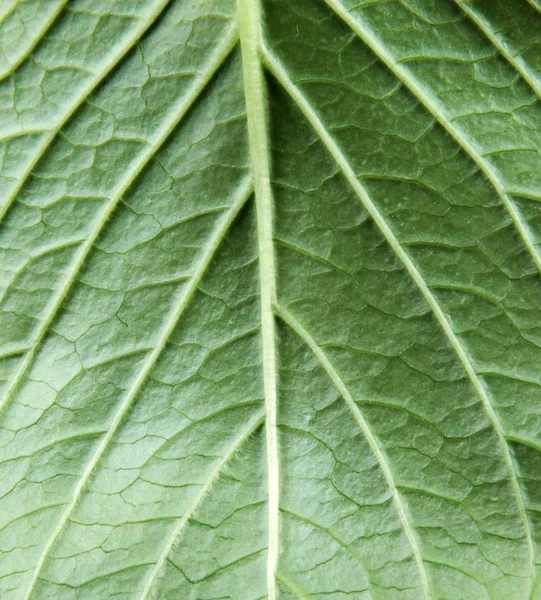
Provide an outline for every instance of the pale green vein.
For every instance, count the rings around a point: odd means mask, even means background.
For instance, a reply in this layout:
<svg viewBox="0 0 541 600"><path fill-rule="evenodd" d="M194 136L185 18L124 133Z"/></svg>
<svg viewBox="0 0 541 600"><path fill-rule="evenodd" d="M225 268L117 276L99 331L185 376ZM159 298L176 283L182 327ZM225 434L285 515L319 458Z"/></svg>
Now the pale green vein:
<svg viewBox="0 0 541 600"><path fill-rule="evenodd" d="M513 55L508 49L506 45L500 41L499 36L493 33L490 26L484 18L475 11L463 0L453 0L462 10L475 24L479 29L496 48L499 52L529 85L541 101L541 84L532 73L530 73L527 65L517 56Z"/></svg>
<svg viewBox="0 0 541 600"><path fill-rule="evenodd" d="M236 193L231 208L221 221L213 233L189 284L181 290L174 307L169 314L161 331L156 345L145 361L136 379L126 394L97 450L87 465L73 493L73 497L65 509L53 532L43 550L38 561L24 599L29 600L34 590L42 569L51 550L67 523L94 471L143 385L170 337L182 315L188 306L204 275L215 253L227 232L252 193L251 177L246 177Z"/></svg>
<svg viewBox="0 0 541 600"><path fill-rule="evenodd" d="M509 435L507 439L511 442L525 446L530 448L538 452L541 452L541 444L536 440L529 439L516 435Z"/></svg>
<svg viewBox="0 0 541 600"><path fill-rule="evenodd" d="M279 62L265 47L264 56L270 70L291 96L321 139L368 213L372 218L418 288L428 304L464 368L483 406L500 444L525 534L532 573L534 573L534 547L524 501L511 455L501 424L486 390L477 373L468 354L453 330L447 317L421 274L394 234L384 218L376 207L334 139L329 133L314 110L289 77Z"/></svg>
<svg viewBox="0 0 541 600"><path fill-rule="evenodd" d="M256 199L259 255L263 373L266 413L266 430L268 485L268 530L267 585L268 600L276 600L276 575L279 547L279 464L276 418L277 408L277 381L275 323L272 307L275 297L275 274L273 236L272 194L271 189L266 117L266 104L263 75L259 53L262 38L261 27L261 12L259 0L237 0L237 17L241 44L250 151Z"/></svg>
<svg viewBox="0 0 541 600"><path fill-rule="evenodd" d="M2 4L0 4L0 26L2 26L7 18L13 13L17 6L19 0L11 0L11 4L7 4L9 0L3 0Z"/></svg>
<svg viewBox="0 0 541 600"><path fill-rule="evenodd" d="M536 11L541 12L541 5L538 4L536 0L526 0L526 1L530 6L536 10Z"/></svg>
<svg viewBox="0 0 541 600"><path fill-rule="evenodd" d="M16 198L34 169L60 131L85 101L117 66L129 51L133 49L142 36L148 31L172 0L160 0L153 9L133 32L124 45L116 52L102 65L99 76L92 80L84 87L82 92L68 110L48 132L43 138L37 149L36 154L26 167L17 184L0 209L0 221L2 220L9 208Z"/></svg>
<svg viewBox="0 0 541 600"><path fill-rule="evenodd" d="M352 556L359 565L365 575L367 582L368 591L371 600L375 599L372 590L372 584L369 577L369 571L360 556L342 539L331 530L319 524L312 520L294 512L282 508L281 512L300 522L308 525L324 534L332 539L344 550ZM304 340L305 343L308 343Z"/></svg>
<svg viewBox="0 0 541 600"><path fill-rule="evenodd" d="M288 591L300 600L307 600L308 593L300 589L300 586L292 581L288 576L282 573L277 573L276 578L279 583Z"/></svg>
<svg viewBox="0 0 541 600"><path fill-rule="evenodd" d="M161 125L152 141L141 155L138 161L134 162L114 189L110 199L98 217L86 242L80 247L63 283L58 292L52 299L45 312L48 316L43 320L29 351L0 404L0 412L7 405L20 384L27 370L32 363L37 352L58 311L63 303L90 251L93 247L103 228L123 196L144 168L169 137L192 106L235 46L238 39L236 29L233 25L225 36L208 63L185 96L179 99L171 109L171 116Z"/></svg>
<svg viewBox="0 0 541 600"><path fill-rule="evenodd" d="M4 131L3 135L0 138L0 142L4 142L15 139L20 137L37 135L50 133L49 129L37 127L36 128L22 129L20 125L13 128L13 130L6 132Z"/></svg>
<svg viewBox="0 0 541 600"><path fill-rule="evenodd" d="M294 316L289 311L277 305L273 305L275 312L300 338L310 349L337 389L346 403L356 422L368 443L381 469L392 497L396 509L409 543L418 569L424 596L427 600L431 597L430 586L417 538L406 509L396 485L388 460L370 426L362 414L347 387L322 348Z"/></svg>
<svg viewBox="0 0 541 600"><path fill-rule="evenodd" d="M139 600L147 600L150 592L165 564L169 555L179 540L186 526L212 487L214 483L226 466L241 447L249 438L262 424L264 420L264 415L259 413L250 423L246 429L235 441L228 452L220 460L186 512L182 518L178 520L146 582L145 586Z"/></svg>
<svg viewBox="0 0 541 600"><path fill-rule="evenodd" d="M446 115L436 98L429 93L406 68L399 64L376 36L365 25L355 18L351 14L338 0L324 0L327 4L382 61L395 75L402 82L470 157L489 181L502 201L527 249L538 269L541 273L541 256L537 251L530 232L526 224L524 224L517 208L491 165Z"/></svg>
<svg viewBox="0 0 541 600"><path fill-rule="evenodd" d="M23 354L29 350L26 346L17 346L11 347L3 348L0 354L0 360L1 360Z"/></svg>
<svg viewBox="0 0 541 600"><path fill-rule="evenodd" d="M32 32L34 36L26 50L20 54L17 58L9 67L6 71L0 74L0 82L14 72L22 63L26 59L27 59L46 33L54 23L66 5L68 4L69 0L62 0L43 23L40 29L37 31Z"/></svg>

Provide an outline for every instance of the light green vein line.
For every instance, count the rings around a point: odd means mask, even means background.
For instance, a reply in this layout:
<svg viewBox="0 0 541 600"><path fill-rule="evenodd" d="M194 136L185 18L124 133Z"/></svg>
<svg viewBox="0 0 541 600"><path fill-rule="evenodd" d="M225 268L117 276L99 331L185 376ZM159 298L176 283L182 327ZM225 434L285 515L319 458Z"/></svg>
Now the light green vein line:
<svg viewBox="0 0 541 600"><path fill-rule="evenodd" d="M19 355L21 355L28 351L28 348L24 346L18 346L20 347L9 348L9 347L1 352L0 355L0 360L1 360Z"/></svg>
<svg viewBox="0 0 541 600"><path fill-rule="evenodd" d="M4 132L0 138L0 142L4 142L21 137L34 135L47 134L51 130L37 127L37 128L22 129L20 125L17 127L15 127L10 131L3 130Z"/></svg>
<svg viewBox="0 0 541 600"><path fill-rule="evenodd" d="M277 426L277 377L275 331L275 322L272 306L275 299L275 275L273 233L273 215L266 116L266 104L263 75L259 52L262 39L261 26L261 12L259 0L237 0L237 17L241 44L250 151L256 199L259 254L262 353L263 361L263 378L265 398L268 487L268 543L267 566L267 590L268 600L276 600L276 573L279 549L279 468Z"/></svg>
<svg viewBox="0 0 541 600"><path fill-rule="evenodd" d="M526 0L527 3L535 10L539 12L541 12L541 6L538 4L537 4L536 0Z"/></svg>
<svg viewBox="0 0 541 600"><path fill-rule="evenodd" d="M212 487L217 478L239 449L262 424L264 420L264 414L260 413L257 417L253 419L246 430L236 440L228 452L220 460L208 479L183 517L179 519L170 536L144 587L140 600L147 600L148 596L162 569L169 555L180 538L186 526Z"/></svg>
<svg viewBox="0 0 541 600"><path fill-rule="evenodd" d="M373 600L374 596L372 589L372 584L369 577L369 571L360 556L342 539L332 531L312 520L292 511L281 508L281 513L282 513L300 522L308 525L321 532L335 541L339 546L353 557L359 565L363 573L366 578L367 588L371 600ZM304 339L305 345L307 342Z"/></svg>
<svg viewBox="0 0 541 600"><path fill-rule="evenodd" d="M12 4L8 4L8 0L4 0L3 4L0 7L0 26L2 26L7 18L14 12L18 4L19 0L11 0Z"/></svg>
<svg viewBox="0 0 541 600"><path fill-rule="evenodd" d="M13 287L17 281L19 277L33 260L29 257L24 263L19 270L11 273L11 279L5 284L3 288L0 292L0 306L2 305L6 297Z"/></svg>
<svg viewBox="0 0 541 600"><path fill-rule="evenodd" d="M299 586L291 580L288 576L281 573L277 573L276 578L279 583L297 598L300 600L307 600L307 593L301 590Z"/></svg>
<svg viewBox="0 0 541 600"><path fill-rule="evenodd" d="M541 101L541 83L530 73L526 64L518 57L512 54L505 45L500 41L498 36L493 33L489 25L484 18L475 12L468 4L462 0L453 0L462 10L475 24L478 28L497 49L500 53L529 85Z"/></svg>
<svg viewBox="0 0 541 600"><path fill-rule="evenodd" d="M427 600L431 597L430 586L416 534L408 516L407 510L398 491L388 460L371 428L358 407L348 389L324 351L309 333L290 312L278 305L274 305L275 314L281 318L300 338L310 349L342 396L369 445L381 469L392 496L394 504L411 548L418 569L424 596Z"/></svg>
<svg viewBox="0 0 541 600"><path fill-rule="evenodd" d="M77 486L74 491L72 499L67 506L42 552L23 600L29 600L35 588L46 559L69 519L94 471L143 385L170 337L182 315L188 306L204 275L215 253L230 227L252 193L251 177L246 177L237 191L232 206L216 228L203 255L200 260L190 282L180 293L175 306L166 320L156 345L145 361L138 376L124 398L97 450L86 467Z"/></svg>
<svg viewBox="0 0 541 600"><path fill-rule="evenodd" d="M447 117L444 110L436 99L430 95L410 72L396 61L379 40L366 26L352 16L338 0L325 0L328 6L337 14L404 84L420 102L436 119L470 157L489 181L497 193L510 216L519 234L538 269L541 273L541 257L537 251L529 229L522 221L519 211L505 189L502 183L490 164L467 139L464 135Z"/></svg>
<svg viewBox="0 0 541 600"><path fill-rule="evenodd" d="M541 445L538 441L525 438L520 436L514 435L510 435L506 438L511 442L525 446L526 446L538 452L541 452Z"/></svg>
<svg viewBox="0 0 541 600"><path fill-rule="evenodd" d="M0 74L0 82L13 73L32 52L46 33L54 23L66 5L68 4L69 0L62 0L53 11L48 18L42 25L39 31L36 32L28 47L9 67L6 71Z"/></svg>
<svg viewBox="0 0 541 600"><path fill-rule="evenodd" d="M171 117L160 127L153 140L142 154L137 162L130 167L113 191L111 198L107 203L93 227L90 235L86 242L80 248L64 282L46 310L47 317L43 321L33 342L30 350L0 404L0 413L10 400L20 384L24 375L31 364L47 332L76 278L90 251L93 247L103 228L115 209L118 203L140 173L171 134L194 103L235 46L238 39L236 29L233 25L210 60L186 95L178 100L176 105L171 108Z"/></svg>
<svg viewBox="0 0 541 600"><path fill-rule="evenodd" d="M90 95L118 65L123 58L128 53L162 13L171 0L161 0L134 31L126 43L114 54L110 57L102 67L100 75L89 82L82 92L68 110L44 137L39 146L35 155L23 172L19 181L0 209L0 221L2 220L34 169L60 131Z"/></svg>
<svg viewBox="0 0 541 600"><path fill-rule="evenodd" d="M482 382L475 370L471 360L452 328L448 319L419 271L404 249L360 182L346 158L313 109L289 77L281 65L265 47L264 52L265 59L271 71L298 105L334 159L368 213L372 218L424 297L462 364L482 404L499 441L524 530L532 571L534 573L534 550L532 537L523 499L510 451L500 422Z"/></svg>

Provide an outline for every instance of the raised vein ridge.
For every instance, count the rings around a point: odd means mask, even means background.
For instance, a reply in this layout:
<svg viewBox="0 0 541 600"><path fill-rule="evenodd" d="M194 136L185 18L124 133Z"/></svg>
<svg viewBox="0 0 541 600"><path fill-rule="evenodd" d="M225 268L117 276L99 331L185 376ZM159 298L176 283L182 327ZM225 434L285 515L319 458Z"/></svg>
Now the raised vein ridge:
<svg viewBox="0 0 541 600"><path fill-rule="evenodd" d="M91 80L68 110L47 133L38 147L35 155L22 174L17 185L0 208L0 221L2 220L36 166L60 131L85 101L117 66L121 61L151 27L163 12L171 0L160 0L149 14L134 31L128 40L103 66L99 76ZM23 131L23 135L27 133Z"/></svg>
<svg viewBox="0 0 541 600"><path fill-rule="evenodd" d="M41 571L52 548L62 532L80 498L96 467L117 431L169 339L180 318L188 306L204 275L215 253L230 227L252 193L251 178L247 177L237 191L233 204L214 232L204 252L188 285L182 289L160 333L159 339L155 347L147 357L136 379L126 394L97 450L86 467L74 491L72 499L65 509L42 553L35 568L32 579L23 600L29 600L35 588Z"/></svg>
<svg viewBox="0 0 541 600"><path fill-rule="evenodd" d="M0 414L12 398L28 369L31 365L45 336L77 277L86 259L108 220L125 193L158 150L166 141L195 102L236 44L238 39L236 29L233 25L206 67L200 74L192 87L185 96L181 98L171 110L171 117L166 120L159 129L153 140L139 158L127 171L112 192L111 197L97 219L86 242L80 247L67 275L58 292L52 299L46 312L47 315L43 321L21 366L0 403Z"/></svg>
<svg viewBox="0 0 541 600"><path fill-rule="evenodd" d="M339 147L309 103L291 80L280 63L267 48L263 46L263 54L269 69L284 88L291 96L312 126L344 175L366 210L372 218L414 282L422 294L463 366L482 404L496 435L501 448L524 531L529 555L532 578L535 574L533 541L524 501L511 455L500 420L496 413L486 390L474 368L472 361L462 344L454 332L447 317L418 269L400 243L361 183Z"/></svg>
<svg viewBox="0 0 541 600"><path fill-rule="evenodd" d="M259 257L261 308L261 327L264 393L265 397L268 486L268 533L267 586L268 600L276 600L276 574L278 558L279 530L279 467L277 429L277 379L275 323L272 307L275 297L275 272L274 257L272 200L266 118L266 107L263 72L260 61L261 31L261 12L259 0L237 0L237 17L241 44L250 151L256 199Z"/></svg>
<svg viewBox="0 0 541 600"><path fill-rule="evenodd" d="M536 10L539 12L541 12L541 4L540 6L537 2L537 0L526 0L526 2Z"/></svg>
<svg viewBox="0 0 541 600"><path fill-rule="evenodd" d="M241 447L262 424L264 420L264 414L259 414L251 420L248 426L243 432L235 441L229 450L218 463L205 483L201 488L195 499L182 518L177 520L160 556L146 582L145 586L139 600L147 600L150 592L153 586L160 574L169 555L178 541L190 519L191 519L221 473L226 466Z"/></svg>
<svg viewBox="0 0 541 600"><path fill-rule="evenodd" d="M438 101L428 93L410 72L396 61L379 40L367 27L352 16L339 0L324 0L327 4L380 59L411 92L470 157L489 181L502 201L537 268L541 273L541 256L537 251L528 226L524 223L516 206L504 187L498 176L490 164L469 141L460 130L448 119Z"/></svg>
<svg viewBox="0 0 541 600"><path fill-rule="evenodd" d="M50 29L69 1L70 0L61 0L54 10L52 12L49 17L43 24L40 30L39 30L31 41L28 47L4 72L0 73L0 82L2 81L12 74L30 55L42 39L46 32ZM13 8L16 8L16 3ZM3 23L0 20L0 25Z"/></svg>
<svg viewBox="0 0 541 600"><path fill-rule="evenodd" d="M361 431L365 437L382 471L391 494L393 501L412 551L418 569L425 600L431 599L430 585L422 557L418 541L406 509L396 485L388 460L370 426L359 409L347 387L324 351L311 335L291 313L282 307L275 305L274 309L276 313L300 338L310 349L337 389L347 405Z"/></svg>
<svg viewBox="0 0 541 600"><path fill-rule="evenodd" d="M284 574L278 573L277 576L277 581L285 588L296 598L299 600L307 600L307 596L306 596L304 591L299 589L299 585L293 582L289 577Z"/></svg>
<svg viewBox="0 0 541 600"><path fill-rule="evenodd" d="M529 85L541 101L541 84L537 78L531 73L527 65L521 60L519 56L513 55L508 49L500 40L497 34L494 33L487 21L463 0L453 0L460 8L475 24L478 28L495 47L498 51Z"/></svg>

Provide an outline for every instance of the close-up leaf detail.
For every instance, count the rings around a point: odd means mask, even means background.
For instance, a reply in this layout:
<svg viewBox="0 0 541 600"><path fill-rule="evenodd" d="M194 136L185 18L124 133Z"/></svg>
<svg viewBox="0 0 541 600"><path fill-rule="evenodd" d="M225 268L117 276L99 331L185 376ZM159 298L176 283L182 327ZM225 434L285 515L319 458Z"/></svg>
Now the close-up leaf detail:
<svg viewBox="0 0 541 600"><path fill-rule="evenodd" d="M541 600L541 0L0 0L0 600Z"/></svg>

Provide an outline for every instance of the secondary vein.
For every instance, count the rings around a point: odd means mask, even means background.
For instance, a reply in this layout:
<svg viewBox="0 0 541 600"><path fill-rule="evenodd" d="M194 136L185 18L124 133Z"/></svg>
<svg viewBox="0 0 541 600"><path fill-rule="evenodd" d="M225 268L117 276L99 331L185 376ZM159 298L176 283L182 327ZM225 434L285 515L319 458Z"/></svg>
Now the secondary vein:
<svg viewBox="0 0 541 600"><path fill-rule="evenodd" d="M370 426L362 414L347 387L322 348L296 318L287 310L275 304L274 309L277 315L291 328L310 349L337 389L351 412L358 426L368 443L381 469L392 497L394 505L411 548L418 569L425 599L430 599L430 586L417 538L406 509L396 485L388 460Z"/></svg>
<svg viewBox="0 0 541 600"><path fill-rule="evenodd" d="M203 255L200 260L188 285L183 288L160 333L158 342L146 359L135 381L126 394L97 450L86 467L74 491L72 499L65 509L38 561L24 599L29 600L33 592L46 559L69 519L79 500L97 465L104 454L151 371L166 345L173 331L182 315L188 306L204 275L218 247L232 224L252 193L251 178L246 178L238 191L230 209L214 232Z"/></svg>
<svg viewBox="0 0 541 600"><path fill-rule="evenodd" d="M118 204L126 192L159 149L164 144L203 91L209 82L235 46L238 40L236 28L232 27L219 46L209 62L186 95L180 99L172 109L171 116L161 125L152 141L136 162L134 162L112 192L111 197L98 217L87 240L76 253L76 257L69 269L66 277L57 293L53 297L45 312L47 316L42 322L26 356L0 403L0 414L12 398L31 364L53 321L69 292L89 254L107 222L113 213Z"/></svg>
<svg viewBox="0 0 541 600"><path fill-rule="evenodd" d="M99 76L91 80L67 111L42 139L33 158L26 167L17 184L4 203L0 208L0 221L2 220L28 179L35 167L46 152L60 131L87 99L119 64L129 51L133 49L137 43L156 21L172 0L160 0L135 30L126 43L122 45L119 51L110 57L108 61L103 65Z"/></svg>
<svg viewBox="0 0 541 600"><path fill-rule="evenodd" d="M216 480L233 457L240 448L261 425L264 419L263 415L259 414L251 420L248 426L243 432L235 441L228 452L220 460L186 512L182 518L178 519L148 579L139 600L147 600L150 592L165 564L171 552L181 536L186 526L197 510Z"/></svg>
<svg viewBox="0 0 541 600"><path fill-rule="evenodd" d="M520 213L491 165L452 122L447 116L437 100L429 94L409 71L396 61L394 57L389 53L378 38L367 27L352 16L339 0L324 0L327 4L380 59L411 92L470 157L489 181L497 193L510 216L527 250L531 256L537 268L541 273L541 255L536 251L535 243L527 226L522 220Z"/></svg>
<svg viewBox="0 0 541 600"><path fill-rule="evenodd" d="M316 132L349 183L362 204L377 226L423 296L464 368L495 432L501 449L525 535L532 573L535 573L533 541L524 501L511 454L502 426L486 390L474 367L471 359L453 329L447 317L417 267L404 249L385 219L373 202L368 193L356 175L339 146L327 130L317 114L290 78L280 63L267 48L263 46L263 56L270 70L299 107Z"/></svg>
<svg viewBox="0 0 541 600"><path fill-rule="evenodd" d="M472 8L463 0L453 0L460 8L475 24L479 29L495 47L498 51L529 85L541 101L541 83L530 73L528 68L519 57L514 55L509 51L504 43L500 42L499 36L494 33L485 19Z"/></svg>
<svg viewBox="0 0 541 600"><path fill-rule="evenodd" d="M242 54L244 84L247 113L249 141L256 198L260 277L262 354L263 364L263 379L265 399L268 487L268 531L267 586L268 600L276 600L276 575L278 556L279 530L279 467L277 429L277 379L275 325L272 307L275 297L275 273L273 239L273 221L266 111L263 74L260 61L261 33L261 9L258 0L237 0L237 15Z"/></svg>
<svg viewBox="0 0 541 600"><path fill-rule="evenodd" d="M57 6L53 10L47 19L42 25L39 31L35 35L28 46L4 72L0 73L0 83L9 76L28 58L47 32L53 25L56 21L57 18L67 5L70 0L61 0ZM2 23L0 20L0 26Z"/></svg>

